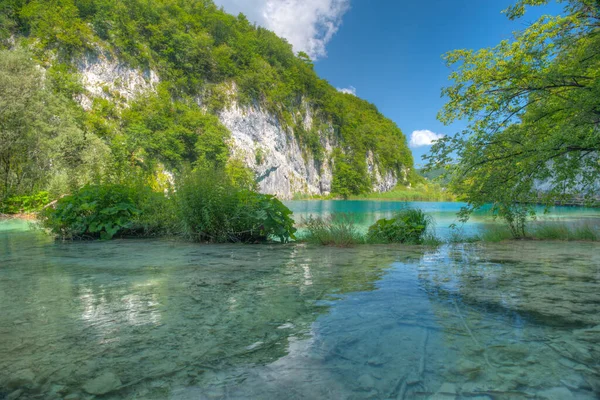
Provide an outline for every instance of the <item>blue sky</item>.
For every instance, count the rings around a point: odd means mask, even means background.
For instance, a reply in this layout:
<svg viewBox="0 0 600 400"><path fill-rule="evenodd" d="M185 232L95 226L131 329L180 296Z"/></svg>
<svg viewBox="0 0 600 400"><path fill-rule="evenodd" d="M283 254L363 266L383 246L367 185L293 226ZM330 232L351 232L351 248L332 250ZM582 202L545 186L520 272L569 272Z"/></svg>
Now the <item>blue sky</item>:
<svg viewBox="0 0 600 400"><path fill-rule="evenodd" d="M228 11L234 13L243 12L249 19L274 31L289 40L296 50L306 51L316 60L315 67L319 75L337 88L353 88L358 96L375 104L383 114L395 121L410 141L413 131L427 130L438 134L451 135L465 127L464 121L446 127L436 120L436 115L445 102L440 96L441 88L449 84L447 78L450 71L444 64L441 55L458 47L476 49L493 46L516 30L520 30L543 14L559 14L563 7L555 3L541 8L531 8L521 20L511 21L500 12L515 1L507 0L215 0ZM429 150L429 146L411 147L417 165L422 163L421 156Z"/></svg>

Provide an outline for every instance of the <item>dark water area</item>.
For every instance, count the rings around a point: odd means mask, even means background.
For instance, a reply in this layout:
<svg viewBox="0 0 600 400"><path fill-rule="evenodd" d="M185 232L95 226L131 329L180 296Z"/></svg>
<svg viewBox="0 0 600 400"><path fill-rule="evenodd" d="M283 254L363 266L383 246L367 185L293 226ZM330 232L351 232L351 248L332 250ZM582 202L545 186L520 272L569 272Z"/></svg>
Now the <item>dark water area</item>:
<svg viewBox="0 0 600 400"><path fill-rule="evenodd" d="M299 245L200 245L162 240L118 240L107 242L58 242L20 221L0 222L0 398L39 399L308 399L597 399L600 393L600 244L526 241L494 244L448 245L437 248L398 246L361 246L345 249Z"/></svg>

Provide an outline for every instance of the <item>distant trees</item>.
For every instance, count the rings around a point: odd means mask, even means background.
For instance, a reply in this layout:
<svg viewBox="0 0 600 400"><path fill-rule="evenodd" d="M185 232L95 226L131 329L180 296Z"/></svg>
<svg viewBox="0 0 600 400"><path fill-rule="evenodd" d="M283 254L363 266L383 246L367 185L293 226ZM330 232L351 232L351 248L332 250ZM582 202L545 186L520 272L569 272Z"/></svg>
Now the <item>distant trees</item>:
<svg viewBox="0 0 600 400"><path fill-rule="evenodd" d="M460 119L469 120L467 130L436 142L428 159L430 169L446 165L452 175L451 186L454 191L465 195L470 204L467 212L489 202L495 203L497 212L514 216L514 204L541 201L548 203L567 199L577 192L591 200L598 192L600 173L600 4L597 0L567 0L563 15L542 17L509 40L504 40L494 47L478 50L455 50L445 55L446 63L455 69L450 76L453 84L442 91L448 100L438 117L445 124ZM546 4L548 0L521 0L504 12L512 19L523 16L527 6ZM546 188L542 194L535 189L543 182Z"/></svg>

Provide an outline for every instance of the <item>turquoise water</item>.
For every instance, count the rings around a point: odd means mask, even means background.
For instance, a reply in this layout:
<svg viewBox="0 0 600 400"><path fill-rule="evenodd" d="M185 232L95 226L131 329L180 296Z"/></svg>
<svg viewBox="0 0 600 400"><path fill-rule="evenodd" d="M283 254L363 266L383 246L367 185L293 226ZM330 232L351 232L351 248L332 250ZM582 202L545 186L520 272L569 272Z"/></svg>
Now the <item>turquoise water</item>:
<svg viewBox="0 0 600 400"><path fill-rule="evenodd" d="M354 201L340 200L322 201L306 200L304 201L286 201L285 204L293 211L296 222L300 223L311 215L317 216L328 215L335 213L347 213L356 215L358 224L364 229L380 218L389 218L397 211L405 207L420 208L434 218L435 224L435 233L443 239L450 235L450 224L456 224L465 235L475 235L479 233L482 226L493 222L488 210L475 212L468 223L464 225L459 222L455 214L466 204L458 202L408 202L386 201ZM535 210L541 220L580 221L588 220L600 224L600 208L564 207L552 207L545 211L541 206Z"/></svg>
<svg viewBox="0 0 600 400"><path fill-rule="evenodd" d="M109 242L56 242L40 232L28 230L24 221L0 222L0 398L41 399L368 399L596 399L600 394L600 243L525 242L444 246L437 249L401 246L360 246L349 249L288 245L200 245L162 240L117 240Z"/></svg>

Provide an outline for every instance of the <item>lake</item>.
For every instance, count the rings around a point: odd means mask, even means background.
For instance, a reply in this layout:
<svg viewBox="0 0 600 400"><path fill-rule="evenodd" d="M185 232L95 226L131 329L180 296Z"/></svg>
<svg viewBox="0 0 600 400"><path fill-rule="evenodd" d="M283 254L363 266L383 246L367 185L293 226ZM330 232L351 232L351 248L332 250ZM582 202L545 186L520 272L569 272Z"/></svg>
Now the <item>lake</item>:
<svg viewBox="0 0 600 400"><path fill-rule="evenodd" d="M305 201L288 201L284 202L294 213L294 218L298 224L310 216L325 216L334 213L347 213L355 216L358 227L364 230L380 218L389 218L398 210L407 207L419 208L433 217L435 222L435 234L444 240L451 234L450 224L454 224L466 235L477 235L481 227L494 222L489 213L489 209L484 209L473 213L468 223L463 225L457 218L457 213L467 203L455 202L407 202L389 201L335 200L321 201L307 200ZM590 221L600 225L600 208L590 208L563 206L556 206L545 210L541 207L536 207L536 212L540 220L566 221Z"/></svg>
<svg viewBox="0 0 600 400"><path fill-rule="evenodd" d="M491 244L445 245L438 248L392 245L367 245L344 249L295 244L283 245L199 245L166 240L116 240L108 242L57 242L21 221L0 221L0 398L39 399L322 399L596 399L600 394L600 243L523 241ZM298 215L362 211L364 221L389 215L401 204L388 202L309 202L288 202ZM453 219L452 203L425 203L438 221L438 229ZM555 209L560 218L596 218L595 210Z"/></svg>

